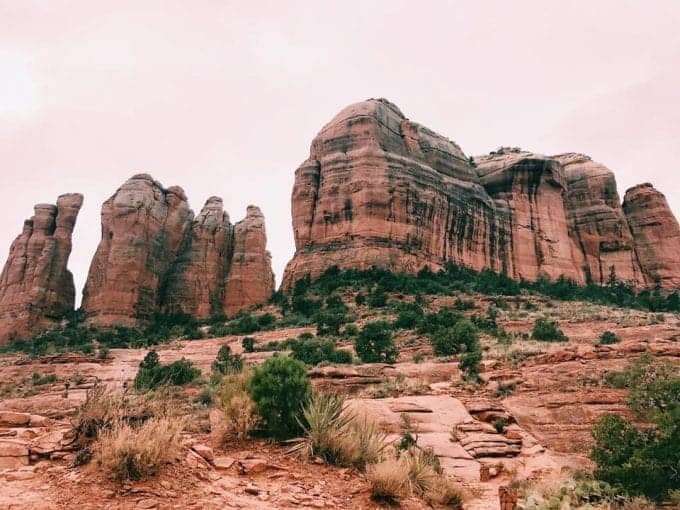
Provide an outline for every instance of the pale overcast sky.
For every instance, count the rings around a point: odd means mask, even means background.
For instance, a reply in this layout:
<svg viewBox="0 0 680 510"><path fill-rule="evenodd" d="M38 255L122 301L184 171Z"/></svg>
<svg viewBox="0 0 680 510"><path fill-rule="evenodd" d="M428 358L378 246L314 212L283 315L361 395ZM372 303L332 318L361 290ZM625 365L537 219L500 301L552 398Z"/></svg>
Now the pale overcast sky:
<svg viewBox="0 0 680 510"><path fill-rule="evenodd" d="M209 195L221 195L233 222L242 218L249 203L260 205L266 217L269 241L278 281L294 249L290 215L290 195L295 168L306 158L314 134L345 105L371 97L385 97L396 103L408 117L458 142L467 155L476 155L506 144L544 153L584 152L616 171L620 194L633 184L649 181L666 194L676 214L680 211L680 1L543 1L355 1L97 0L0 0L0 252L3 257L37 202L54 202L61 192L82 192L86 198L76 229L71 266L80 289L100 237L100 205L132 174L147 171L166 186L182 185L196 213Z"/></svg>

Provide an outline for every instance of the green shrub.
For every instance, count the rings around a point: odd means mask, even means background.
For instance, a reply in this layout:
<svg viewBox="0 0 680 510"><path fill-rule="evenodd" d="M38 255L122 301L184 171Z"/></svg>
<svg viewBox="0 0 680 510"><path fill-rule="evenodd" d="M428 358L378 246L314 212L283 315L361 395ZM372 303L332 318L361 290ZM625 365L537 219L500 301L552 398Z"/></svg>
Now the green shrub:
<svg viewBox="0 0 680 510"><path fill-rule="evenodd" d="M443 328L451 328L456 325L459 321L463 320L463 316L449 308L441 308L438 312L425 315L424 319L419 322L418 328L418 332L422 334L431 334Z"/></svg>
<svg viewBox="0 0 680 510"><path fill-rule="evenodd" d="M216 359L212 364L212 369L213 373L223 375L234 373L240 373L243 369L243 360L241 356L236 354L236 355L231 354L231 350L229 344L225 344L220 347Z"/></svg>
<svg viewBox="0 0 680 510"><path fill-rule="evenodd" d="M349 324L344 327L344 328L342 332L342 336L345 337L354 337L358 335L359 334L359 330L355 324Z"/></svg>
<svg viewBox="0 0 680 510"><path fill-rule="evenodd" d="M607 331L603 332L599 339L599 344L604 345L616 344L620 341L619 337L614 333L610 331Z"/></svg>
<svg viewBox="0 0 680 510"><path fill-rule="evenodd" d="M142 391L155 389L161 386L168 385L182 386L191 383L200 376L201 372L198 368L194 367L191 362L183 358L167 365L160 364L158 356L155 351L150 351L140 364L139 369L134 381L134 385L135 389Z"/></svg>
<svg viewBox="0 0 680 510"><path fill-rule="evenodd" d="M558 326L556 322L551 321L545 318L537 318L532 333L532 338L539 341L556 342L568 341L568 338Z"/></svg>
<svg viewBox="0 0 680 510"><path fill-rule="evenodd" d="M497 418L493 423L494 428L498 434L502 434L505 430L507 424L505 419L503 418Z"/></svg>
<svg viewBox="0 0 680 510"><path fill-rule="evenodd" d="M372 308L382 308L387 305L388 295L383 289L378 287L368 296L367 301L368 306Z"/></svg>
<svg viewBox="0 0 680 510"><path fill-rule="evenodd" d="M468 300L463 300L459 298L457 298L454 303L453 307L457 310L462 311L470 310L476 308L474 301Z"/></svg>
<svg viewBox="0 0 680 510"><path fill-rule="evenodd" d="M398 313L397 319L395 320L394 325L396 328L411 329L415 329L423 319L424 315L422 307L415 303L402 306Z"/></svg>
<svg viewBox="0 0 680 510"><path fill-rule="evenodd" d="M262 418L264 427L268 434L278 439L284 439L292 437L301 432L300 420L303 406L308 402L311 394L311 384L306 372L305 365L298 361L284 356L274 356L260 366L255 368L249 383L249 393L256 406L258 413Z"/></svg>
<svg viewBox="0 0 680 510"><path fill-rule="evenodd" d="M459 367L462 372L465 379L469 381L475 382L479 381L479 376L480 366L482 359L482 351L478 349L467 352L462 355L459 363Z"/></svg>
<svg viewBox="0 0 680 510"><path fill-rule="evenodd" d="M307 317L311 317L318 311L321 306L321 302L319 300L311 299L302 294L303 295L294 295L292 301L292 310L295 312Z"/></svg>
<svg viewBox="0 0 680 510"><path fill-rule="evenodd" d="M431 335L430 340L436 355L441 356L448 356L464 352L469 352L479 350L479 344L477 328L470 321L464 319L456 322L454 326L450 327L441 328Z"/></svg>
<svg viewBox="0 0 680 510"><path fill-rule="evenodd" d="M347 321L345 314L345 310L342 308L328 308L316 314L317 330L317 335L339 335L341 326Z"/></svg>
<svg viewBox="0 0 680 510"><path fill-rule="evenodd" d="M360 359L364 362L369 363L394 363L398 353L393 341L389 323L385 321L376 321L378 322L367 323L362 329L355 341L355 350Z"/></svg>
<svg viewBox="0 0 680 510"><path fill-rule="evenodd" d="M244 337L242 341L242 347L245 353L251 353L255 351L255 346L256 342L255 338L251 337Z"/></svg>
<svg viewBox="0 0 680 510"><path fill-rule="evenodd" d="M366 305L366 298L365 294L361 293L357 293L355 297L355 304L358 306L363 306L365 303Z"/></svg>
<svg viewBox="0 0 680 510"><path fill-rule="evenodd" d="M595 476L599 479L621 487L630 495L642 495L659 502L670 498L673 490L680 486L680 472L677 468L680 464L680 380L679 368L668 363L659 362L648 356L644 356L619 374L618 383L630 389L628 405L643 422L654 425L639 428L629 421L617 415L604 415L597 423L593 430L595 445L590 453L597 466Z"/></svg>
<svg viewBox="0 0 680 510"><path fill-rule="evenodd" d="M276 318L273 314L269 313L264 313L266 314L261 315L256 318L257 323L260 330L268 330L273 329L276 323Z"/></svg>
<svg viewBox="0 0 680 510"><path fill-rule="evenodd" d="M32 384L35 386L40 386L44 385L53 384L57 382L58 378L55 373L45 374L43 375L35 371L32 375Z"/></svg>
<svg viewBox="0 0 680 510"><path fill-rule="evenodd" d="M292 357L309 365L313 366L323 362L346 364L352 362L351 353L343 350L339 350L332 341L315 338L305 338L299 340L292 345Z"/></svg>

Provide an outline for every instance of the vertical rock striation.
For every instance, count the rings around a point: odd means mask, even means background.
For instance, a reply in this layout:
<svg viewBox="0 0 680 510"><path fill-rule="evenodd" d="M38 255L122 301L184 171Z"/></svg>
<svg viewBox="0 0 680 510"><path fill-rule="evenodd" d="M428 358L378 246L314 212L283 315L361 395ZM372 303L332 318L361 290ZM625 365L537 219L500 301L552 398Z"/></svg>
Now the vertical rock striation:
<svg viewBox="0 0 680 510"><path fill-rule="evenodd" d="M618 280L641 286L646 282L638 263L632 235L622 208L613 172L601 164L582 154L569 153L553 157L562 165L567 185L565 203L571 222L570 234L577 244L583 256L584 262L583 270L586 281L601 285L608 283L613 269Z"/></svg>
<svg viewBox="0 0 680 510"><path fill-rule="evenodd" d="M136 326L152 319L155 314L181 313L201 318L224 312L232 313L265 302L273 290L273 276L270 257L267 251L263 216L258 208L249 208L247 219L232 226L220 198L212 196L195 219L183 190L177 187L165 188L147 174L140 174L132 177L102 206L102 239L92 262L84 292L83 307L94 324Z"/></svg>
<svg viewBox="0 0 680 510"><path fill-rule="evenodd" d="M583 257L569 233L569 215L565 206L564 197L567 187L566 177L560 164L554 159L544 156L512 149L502 149L490 155L476 158L478 172L485 189L494 200L496 207L496 220L499 228L506 232L507 245L504 250L507 259L505 265L507 275L517 279L535 280L541 277L556 279L563 276L581 284L585 283L582 270Z"/></svg>
<svg viewBox="0 0 680 510"><path fill-rule="evenodd" d="M495 205L482 186L478 176L459 147L451 141L405 118L396 106L383 99L366 101L347 107L322 129L313 142L309 158L296 171L292 200L292 213L297 253L286 269L283 285L287 286L308 272L315 276L331 265L366 269L374 265L394 270L414 272L426 266L438 270L448 259L478 269L489 267L502 270L503 240L495 222Z"/></svg>
<svg viewBox="0 0 680 510"><path fill-rule="evenodd" d="M565 277L580 283L606 284L612 277L639 287L657 280L667 287L680 284L680 267L671 254L677 253L677 224L664 199L656 192L635 192L622 208L613 172L584 155L572 153L548 156L526 152L516 148L502 148L487 155L468 159L457 144L405 118L397 107L384 99L372 99L346 107L320 131L312 143L309 158L297 169L292 196L292 211L296 253L287 266L283 281L284 289L309 272L314 277L330 266L365 269L375 266L412 273L426 266L438 270L449 261L475 269L491 269L518 279L558 278Z"/></svg>
<svg viewBox="0 0 680 510"><path fill-rule="evenodd" d="M92 322L102 325L116 324L130 326L136 325L139 320L150 320L157 311L163 296L169 274L190 231L193 214L189 207L183 189L176 187L165 189L148 174L138 174L128 180L102 207L102 238L92 262L83 294L83 308L89 315Z"/></svg>
<svg viewBox="0 0 680 510"><path fill-rule="evenodd" d="M247 217L234 226L231 263L227 275L224 293L224 312L229 315L257 304L266 303L275 288L275 281L271 266L271 255L266 249L266 234L264 216L259 208L251 205L247 209Z"/></svg>
<svg viewBox="0 0 680 510"><path fill-rule="evenodd" d="M22 233L12 243L8 259L0 276L0 344L47 329L68 312L73 310L75 301L75 291L73 277L67 267L72 245L72 236L78 214L83 202L83 196L78 194L67 194L59 197L56 205L40 204L35 206L33 218L25 221Z"/></svg>
<svg viewBox="0 0 680 510"><path fill-rule="evenodd" d="M629 189L624 195L623 209L632 233L637 255L641 268L649 282L666 287L680 287L680 227L669 206L664 195L658 191L648 182Z"/></svg>

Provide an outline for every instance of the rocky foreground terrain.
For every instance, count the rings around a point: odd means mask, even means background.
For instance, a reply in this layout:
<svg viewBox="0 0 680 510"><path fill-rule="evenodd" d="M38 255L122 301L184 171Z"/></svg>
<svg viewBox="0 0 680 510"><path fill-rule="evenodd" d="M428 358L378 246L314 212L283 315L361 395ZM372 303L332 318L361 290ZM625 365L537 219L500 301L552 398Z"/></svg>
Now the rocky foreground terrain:
<svg viewBox="0 0 680 510"><path fill-rule="evenodd" d="M453 479L464 495L466 509L499 509L499 489L518 482L550 488L593 466L588 458L593 423L604 413L630 414L625 404L626 392L606 385L604 374L621 369L645 353L680 364L680 317L673 314L656 314L579 302L561 302L538 296L524 296L500 311L497 324L511 334L512 341L504 342L484 333L481 338L484 353L480 384L470 384L462 379L456 358L435 358L426 337L406 328L394 330L399 353L396 364L321 365L308 370L317 390L346 394L349 406L367 411L396 444L407 426L422 447L432 447L447 477ZM225 445L214 443L210 417L215 407L198 401L220 346L227 344L249 364L259 364L272 354L273 345L306 332L316 332L314 327L279 327L250 334L263 349L253 353L243 353L243 334L192 341L179 339L155 347L163 363L187 358L204 373L203 379L175 392L189 418L182 439L181 454L157 476L141 482L114 482L93 463L76 468L73 424L78 408L95 385L128 390L148 349L112 349L105 358L70 352L30 358L22 354L0 357L0 508L375 508L364 473L352 468L342 468L287 453L289 447L259 439ZM353 292L341 294L358 326L379 319L394 320L395 309L353 304ZM570 340L565 342L549 343L526 339L537 316L554 319ZM426 296L428 310L456 307L456 296ZM496 297L473 295L474 308L464 314L479 314L499 303ZM402 508L428 508L422 500L410 495L399 502ZM613 331L621 341L611 345L599 345L602 332ZM340 348L352 350L352 339L337 339ZM281 316L277 306L257 311ZM412 300L407 296L390 295L395 302ZM501 418L506 425L501 432L493 425Z"/></svg>

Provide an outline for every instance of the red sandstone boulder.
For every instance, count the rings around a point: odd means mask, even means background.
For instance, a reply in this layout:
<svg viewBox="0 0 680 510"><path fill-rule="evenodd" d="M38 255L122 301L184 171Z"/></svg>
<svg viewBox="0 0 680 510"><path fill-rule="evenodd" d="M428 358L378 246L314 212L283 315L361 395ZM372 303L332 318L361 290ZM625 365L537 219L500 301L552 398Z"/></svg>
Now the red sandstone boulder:
<svg viewBox="0 0 680 510"><path fill-rule="evenodd" d="M56 205L44 204L36 205L34 216L25 222L23 231L12 244L8 259L0 276L0 344L5 343L15 337L27 336L52 327L63 315L74 309L75 293L73 277L67 267L72 245L72 235L78 214L83 202L83 196L78 194L68 194L59 197Z"/></svg>

